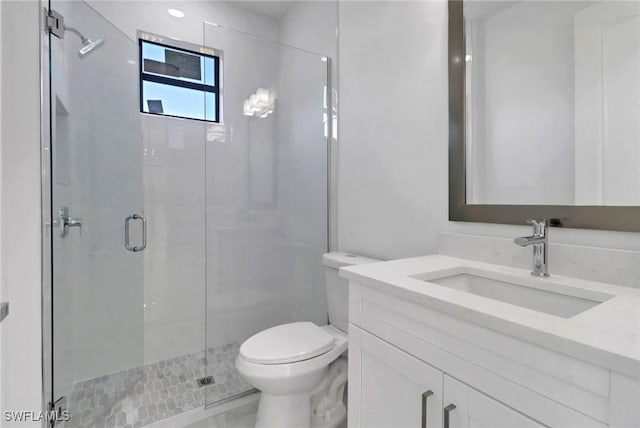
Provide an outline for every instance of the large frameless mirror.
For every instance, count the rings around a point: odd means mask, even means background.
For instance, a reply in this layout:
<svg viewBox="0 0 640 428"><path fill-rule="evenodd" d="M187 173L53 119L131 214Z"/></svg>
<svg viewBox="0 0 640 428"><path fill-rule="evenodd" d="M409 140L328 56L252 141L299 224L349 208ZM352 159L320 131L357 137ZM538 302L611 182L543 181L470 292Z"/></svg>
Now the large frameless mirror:
<svg viewBox="0 0 640 428"><path fill-rule="evenodd" d="M528 218L551 218L556 226L612 230L640 231L640 3L621 1L449 1L450 150L450 220L521 224Z"/></svg>

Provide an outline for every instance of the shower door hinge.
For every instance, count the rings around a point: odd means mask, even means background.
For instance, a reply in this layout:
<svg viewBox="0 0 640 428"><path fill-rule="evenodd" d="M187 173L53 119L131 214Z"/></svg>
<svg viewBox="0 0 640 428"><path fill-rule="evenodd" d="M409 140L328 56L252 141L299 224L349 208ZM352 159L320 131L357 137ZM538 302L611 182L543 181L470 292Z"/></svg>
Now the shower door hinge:
<svg viewBox="0 0 640 428"><path fill-rule="evenodd" d="M61 14L53 10L49 10L45 15L46 29L48 33L53 35L60 39L64 38L65 27L64 18Z"/></svg>
<svg viewBox="0 0 640 428"><path fill-rule="evenodd" d="M67 409L67 401L65 396L61 396L53 402L49 402L47 416L49 427L52 428L59 422L70 421L70 414Z"/></svg>

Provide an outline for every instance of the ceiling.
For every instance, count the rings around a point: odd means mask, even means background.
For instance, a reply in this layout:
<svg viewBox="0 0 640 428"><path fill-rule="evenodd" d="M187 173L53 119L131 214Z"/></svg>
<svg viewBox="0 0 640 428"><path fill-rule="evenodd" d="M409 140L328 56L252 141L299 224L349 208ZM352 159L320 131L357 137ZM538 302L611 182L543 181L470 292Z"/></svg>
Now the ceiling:
<svg viewBox="0 0 640 428"><path fill-rule="evenodd" d="M277 19L281 18L286 12L289 7L294 0L251 0L249 1L241 0L230 1L234 5Z"/></svg>

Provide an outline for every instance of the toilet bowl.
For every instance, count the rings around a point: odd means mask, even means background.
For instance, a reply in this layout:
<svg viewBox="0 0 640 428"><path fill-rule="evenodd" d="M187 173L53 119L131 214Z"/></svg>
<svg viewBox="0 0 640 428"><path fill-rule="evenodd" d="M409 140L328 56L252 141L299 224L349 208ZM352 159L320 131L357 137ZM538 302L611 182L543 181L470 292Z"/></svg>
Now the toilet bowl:
<svg viewBox="0 0 640 428"><path fill-rule="evenodd" d="M328 396L329 389L336 391L346 384L346 365L343 372L345 376L341 379L338 373L334 374L333 379L329 378L330 365L346 351L348 342L346 334L331 326L319 327L309 321L282 325L264 331L246 341L241 347L236 363L237 370L248 382L261 391L256 427L267 428L280 427L284 428L317 427L335 427L344 419L330 416L346 414L346 409L342 412L332 407L344 407L341 396L331 405L325 405L320 415L310 404L314 400L319 403ZM262 344L270 343L269 350L262 348ZM342 384L331 385L334 380ZM311 425L312 415L316 423Z"/></svg>
<svg viewBox="0 0 640 428"><path fill-rule="evenodd" d="M335 428L346 420L346 410L343 395L347 379L346 353L348 345L347 328L348 282L338 276L338 268L345 266L379 261L374 259L342 253L330 253L323 256L328 301L330 325L321 327L309 322L297 322L276 326L260 332L248 339L241 345L236 364L239 373L261 393L256 423L257 428Z"/></svg>

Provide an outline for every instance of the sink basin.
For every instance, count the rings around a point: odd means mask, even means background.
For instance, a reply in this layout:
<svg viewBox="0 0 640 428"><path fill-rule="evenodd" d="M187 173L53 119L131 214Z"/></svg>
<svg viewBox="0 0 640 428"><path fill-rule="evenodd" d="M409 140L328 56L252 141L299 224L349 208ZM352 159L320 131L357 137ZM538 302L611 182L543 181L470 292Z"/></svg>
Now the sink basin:
<svg viewBox="0 0 640 428"><path fill-rule="evenodd" d="M431 272L428 277L418 276L416 278L445 287L499 301L532 310L564 318L569 318L588 310L613 297L612 295L555 283L549 278L539 279L497 274L493 272L467 268L460 268L442 272Z"/></svg>

